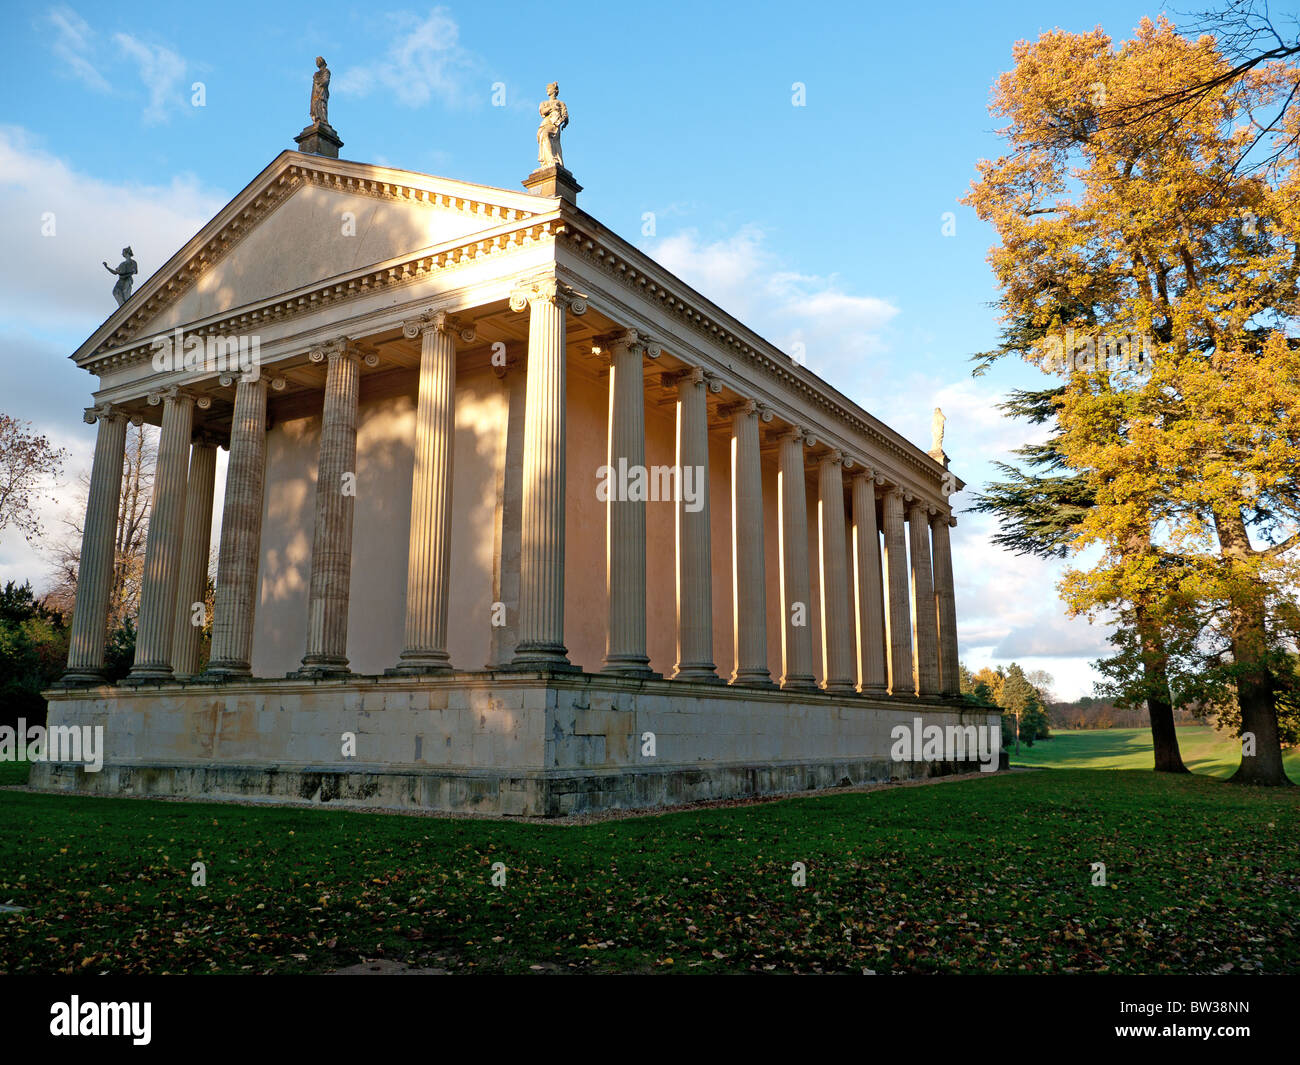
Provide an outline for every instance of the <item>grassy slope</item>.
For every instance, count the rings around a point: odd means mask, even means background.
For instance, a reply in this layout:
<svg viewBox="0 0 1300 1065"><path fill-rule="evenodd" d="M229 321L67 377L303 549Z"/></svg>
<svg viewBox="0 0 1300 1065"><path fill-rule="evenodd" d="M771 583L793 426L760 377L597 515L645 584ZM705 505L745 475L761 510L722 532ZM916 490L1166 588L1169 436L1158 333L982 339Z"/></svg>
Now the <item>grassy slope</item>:
<svg viewBox="0 0 1300 1065"><path fill-rule="evenodd" d="M0 792L0 900L33 907L21 916L0 916L0 972L319 971L379 955L464 971L526 971L533 966L626 971L1176 971L1300 971L1300 790L1242 789L1201 776L1159 780L1151 774L1060 770L563 827L313 810L80 798ZM1090 863L1105 862L1110 886L1090 887ZM207 862L207 887L190 886L191 862ZM491 864L500 861L509 869L504 889L490 886ZM790 885L795 860L807 865L807 887Z"/></svg>
<svg viewBox="0 0 1300 1065"><path fill-rule="evenodd" d="M1150 730L1146 728L1118 728L1101 730L1055 730L1050 741L1036 743L1032 748L1022 746L1019 756L1012 755L1013 765L1087 769L1153 769L1153 760ZM1194 772L1224 778L1230 777L1240 763L1240 741L1207 725L1178 727L1177 733L1184 764ZM1292 780L1300 784L1300 748L1284 751L1284 763Z"/></svg>

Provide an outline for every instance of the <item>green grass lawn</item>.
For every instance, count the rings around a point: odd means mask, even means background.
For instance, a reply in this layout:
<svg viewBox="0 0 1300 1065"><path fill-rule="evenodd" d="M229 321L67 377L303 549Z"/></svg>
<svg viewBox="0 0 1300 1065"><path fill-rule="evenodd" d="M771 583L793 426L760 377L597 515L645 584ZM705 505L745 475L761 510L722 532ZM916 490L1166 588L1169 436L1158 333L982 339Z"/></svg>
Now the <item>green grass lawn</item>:
<svg viewBox="0 0 1300 1065"><path fill-rule="evenodd" d="M1036 767L1085 769L1134 769L1151 770L1154 766L1150 728L1114 728L1099 730L1054 730L1052 740L1036 742L1032 748L1022 745L1018 757L1013 751L1011 764ZM1224 779L1232 775L1240 763L1240 741L1207 725L1179 726L1177 734L1184 764L1192 771ZM1300 749L1284 750L1284 764L1291 779L1300 784Z"/></svg>
<svg viewBox="0 0 1300 1065"><path fill-rule="evenodd" d="M411 817L339 811L71 797L0 791L0 900L31 909L0 917L0 972L284 972L325 971L377 956L457 971L810 972L1137 972L1300 971L1300 789L1245 789L1202 776L1163 780L1143 772L1108 773L1065 769L611 821L580 827ZM207 887L191 887L191 862L207 862ZM1090 887L1092 862L1105 862L1109 886ZM807 886L791 885L793 862L806 864ZM505 887L489 883L496 861L507 868Z"/></svg>

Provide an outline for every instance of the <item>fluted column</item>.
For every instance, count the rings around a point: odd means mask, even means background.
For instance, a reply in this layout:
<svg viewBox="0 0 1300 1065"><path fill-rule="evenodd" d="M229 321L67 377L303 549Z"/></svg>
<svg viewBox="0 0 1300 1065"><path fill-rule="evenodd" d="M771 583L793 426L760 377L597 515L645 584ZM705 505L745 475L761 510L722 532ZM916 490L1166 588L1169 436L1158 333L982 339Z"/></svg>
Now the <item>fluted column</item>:
<svg viewBox="0 0 1300 1065"><path fill-rule="evenodd" d="M90 684L103 682L108 610L114 571L116 531L122 479L127 418L121 409L107 403L86 409L85 420L89 425L98 421L98 426L78 571L76 600L72 620L67 668L62 678L64 684Z"/></svg>
<svg viewBox="0 0 1300 1065"><path fill-rule="evenodd" d="M606 672L647 676L652 675L646 648L646 499L627 499L624 491L610 490L606 502L606 575L608 617L607 648L602 669ZM627 485L623 470L645 467L645 428L643 358L646 354L658 355L659 349L633 330L624 330L600 341L600 354L608 353L610 361L607 461L613 486Z"/></svg>
<svg viewBox="0 0 1300 1065"><path fill-rule="evenodd" d="M889 692L896 695L916 694L913 672L909 589L903 495L897 488L889 488L883 498L884 545L886 581L884 589L889 671Z"/></svg>
<svg viewBox="0 0 1300 1065"><path fill-rule="evenodd" d="M877 530L874 477L868 470L852 478L852 487L855 612L858 662L858 689L864 695L880 695L888 691L888 671L885 655L885 626L882 596L882 579L879 535Z"/></svg>
<svg viewBox="0 0 1300 1065"><path fill-rule="evenodd" d="M934 591L930 547L930 527L927 506L919 500L914 500L909 507L908 520L910 544L911 578L916 688L918 695L933 695L938 693L938 646Z"/></svg>
<svg viewBox="0 0 1300 1065"><path fill-rule="evenodd" d="M781 435L779 446L779 521L783 672L780 687L800 689L815 687L810 620L811 604L806 487L803 455L805 435L800 429L793 429ZM815 441L808 437L809 447Z"/></svg>
<svg viewBox="0 0 1300 1065"><path fill-rule="evenodd" d="M956 520L945 513L937 513L931 519L931 531L933 550L933 565L938 636L939 690L943 696L956 696L960 694L959 657L955 609L955 595L949 529Z"/></svg>
<svg viewBox="0 0 1300 1065"><path fill-rule="evenodd" d="M771 686L770 672L767 666L766 626L766 591L765 587L762 482L758 423L761 416L759 405L748 399L733 410L732 417L732 516L734 668L731 683L750 686Z"/></svg>
<svg viewBox="0 0 1300 1065"><path fill-rule="evenodd" d="M529 330L525 409L519 636L512 666L524 669L572 669L564 642L564 615L566 444L566 312L585 313L586 303L554 278L548 278L511 294L510 307L517 312L529 308Z"/></svg>
<svg viewBox="0 0 1300 1065"><path fill-rule="evenodd" d="M695 492L703 504L696 510L689 510L683 492L679 491L676 503L676 591L677 659L673 679L720 682L713 659L711 533L707 394L722 390L718 382L709 380L700 368L692 368L677 378L676 462L679 478L685 478L689 469Z"/></svg>
<svg viewBox="0 0 1300 1065"><path fill-rule="evenodd" d="M435 312L403 324L403 332L409 338L422 335L409 532L404 647L394 673L446 672L452 669L447 648L451 559L451 528L453 508L453 464L455 427L456 337L469 343L476 333L445 312Z"/></svg>
<svg viewBox="0 0 1300 1065"><path fill-rule="evenodd" d="M820 556L819 566L824 688L833 692L851 692L855 690L855 672L848 572L842 453L834 450L820 457L818 521Z"/></svg>
<svg viewBox="0 0 1300 1065"><path fill-rule="evenodd" d="M356 422L362 352L356 345L341 339L311 353L312 362L328 361L322 416L309 599L307 648L299 673L308 677L348 673L347 641L356 470Z"/></svg>
<svg viewBox="0 0 1300 1065"><path fill-rule="evenodd" d="M184 389L174 387L149 395L150 404L164 403L163 418L158 450L142 583L135 659L127 680L137 682L169 679L172 675L171 651L177 587L180 569L191 435L196 397Z"/></svg>
<svg viewBox="0 0 1300 1065"><path fill-rule="evenodd" d="M197 674L202 622L195 626L193 604L204 604L208 569L217 451L216 440L201 432L191 447L184 516L184 532L172 636L172 674L179 679Z"/></svg>
<svg viewBox="0 0 1300 1065"><path fill-rule="evenodd" d="M259 376L255 379L239 378L236 388L220 535L211 656L205 673L217 677L251 676L251 657L256 607L264 497L268 379Z"/></svg>

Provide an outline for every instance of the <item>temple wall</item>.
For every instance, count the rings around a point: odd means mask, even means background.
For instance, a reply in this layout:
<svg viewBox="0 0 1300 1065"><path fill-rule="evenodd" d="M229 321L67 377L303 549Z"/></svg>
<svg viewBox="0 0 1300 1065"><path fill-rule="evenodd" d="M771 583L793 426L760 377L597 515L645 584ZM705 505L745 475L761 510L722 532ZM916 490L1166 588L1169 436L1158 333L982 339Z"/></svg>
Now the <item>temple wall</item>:
<svg viewBox="0 0 1300 1065"><path fill-rule="evenodd" d="M357 479L347 651L353 672L377 675L395 664L403 646L415 407L414 394L362 401L358 406ZM481 669L489 658L496 500L498 464L503 461L507 406L504 384L486 370L458 378L453 491L451 605L448 646L453 662L460 668ZM305 650L320 417L315 415L274 425L268 433L266 489L252 668L256 677L276 677L296 669Z"/></svg>

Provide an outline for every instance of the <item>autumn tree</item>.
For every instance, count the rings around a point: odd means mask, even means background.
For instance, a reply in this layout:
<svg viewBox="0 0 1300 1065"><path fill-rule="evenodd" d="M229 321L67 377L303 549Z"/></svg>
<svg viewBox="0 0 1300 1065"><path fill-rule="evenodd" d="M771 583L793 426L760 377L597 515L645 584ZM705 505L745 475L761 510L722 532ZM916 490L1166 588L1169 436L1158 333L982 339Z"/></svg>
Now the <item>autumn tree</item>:
<svg viewBox="0 0 1300 1065"><path fill-rule="evenodd" d="M59 477L67 452L63 449L54 447L45 435L30 432L31 424L0 413L0 533L12 526L30 542L40 534L40 523L36 513L37 502L49 485Z"/></svg>
<svg viewBox="0 0 1300 1065"><path fill-rule="evenodd" d="M1300 85L1300 70L1286 63L1267 63L1200 96L1172 131L1138 122L1105 126L1098 112L1144 99L1180 80L1210 81L1230 67L1211 37L1187 40L1164 18L1143 21L1132 38L1116 48L1101 29L1083 35L1054 31L1015 48L1015 68L998 79L991 110L1005 120L1006 155L979 164L979 177L966 201L997 229L999 244L989 253L1007 315L1030 323L1046 337L1030 358L1066 376L1058 414L1062 461L1085 476L1094 501L1070 545L1074 553L1095 546L1102 555L1095 564L1073 566L1061 589L1076 614L1141 603L1157 630L1197 624L1185 646L1195 649L1208 679L1230 692L1256 748L1232 778L1245 783L1285 784L1276 708L1290 665L1277 605L1292 598L1300 523L1297 435L1300 430L1300 356L1288 336L1297 311L1300 202L1294 151L1265 177L1233 170L1254 131L1252 117ZM1277 138L1291 137L1298 117L1293 111Z"/></svg>
<svg viewBox="0 0 1300 1065"><path fill-rule="evenodd" d="M1045 442L1026 444L1013 453L1019 464L997 463L996 467L1005 480L990 482L975 498L973 510L995 515L1000 527L992 542L1018 553L1049 559L1066 558L1095 500L1087 473L1071 468L1063 456L1057 414L1064 398L1065 386L1034 390L1016 389L1000 407L1005 415L1026 419L1030 424L1051 426L1051 434ZM1125 705L1146 705L1152 734L1155 772L1187 773L1178 745L1165 639L1146 602L1118 602L1112 603L1114 626L1110 639L1120 653L1097 664ZM1000 350L977 357L986 362L1010 354L1031 359L1043 338L1043 331L1031 331L1019 323L1004 332ZM1149 543L1134 545L1139 550L1149 549Z"/></svg>

